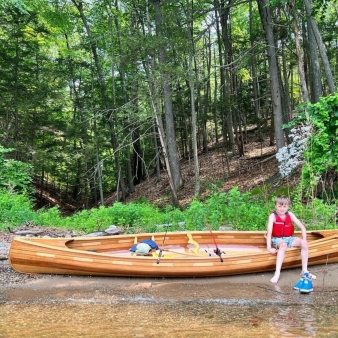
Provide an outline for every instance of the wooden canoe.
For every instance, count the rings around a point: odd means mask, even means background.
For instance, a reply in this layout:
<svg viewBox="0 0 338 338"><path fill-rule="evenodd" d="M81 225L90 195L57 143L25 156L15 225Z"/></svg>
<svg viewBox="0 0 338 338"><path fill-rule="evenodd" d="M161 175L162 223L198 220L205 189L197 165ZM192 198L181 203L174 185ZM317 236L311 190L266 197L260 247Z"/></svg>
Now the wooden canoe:
<svg viewBox="0 0 338 338"><path fill-rule="evenodd" d="M23 273L34 273L104 276L153 277L194 277L221 276L259 272L275 270L276 255L271 255L266 249L266 243L264 232L236 231L215 231L212 238L210 231L195 231L191 232L159 233L129 235L121 235L105 237L47 238L14 237L10 249L9 258L11 265L16 271ZM307 237L309 245L309 265L332 263L338 262L338 230L309 231ZM145 256L138 256L128 250L135 244L147 239L153 239L163 251L159 259L159 250L153 251L151 255ZM291 248L287 250L282 268L301 267L300 248ZM214 253L215 243L222 252L222 260ZM294 235L300 236L298 232Z"/></svg>

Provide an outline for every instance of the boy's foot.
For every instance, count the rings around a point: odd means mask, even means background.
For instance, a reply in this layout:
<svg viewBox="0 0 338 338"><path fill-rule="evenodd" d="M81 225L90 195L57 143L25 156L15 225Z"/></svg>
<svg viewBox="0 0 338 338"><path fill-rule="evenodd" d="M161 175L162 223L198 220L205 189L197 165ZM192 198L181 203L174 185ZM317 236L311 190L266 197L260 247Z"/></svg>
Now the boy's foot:
<svg viewBox="0 0 338 338"><path fill-rule="evenodd" d="M309 272L305 272L303 276L303 284L300 286L299 291L301 293L309 293L313 291L313 287L310 273Z"/></svg>
<svg viewBox="0 0 338 338"><path fill-rule="evenodd" d="M270 280L271 283L276 284L278 282L280 275L280 273L275 273L275 274Z"/></svg>
<svg viewBox="0 0 338 338"><path fill-rule="evenodd" d="M308 271L310 279L315 280L317 279L316 275L312 274L309 272ZM303 276L303 272L299 275L302 276Z"/></svg>

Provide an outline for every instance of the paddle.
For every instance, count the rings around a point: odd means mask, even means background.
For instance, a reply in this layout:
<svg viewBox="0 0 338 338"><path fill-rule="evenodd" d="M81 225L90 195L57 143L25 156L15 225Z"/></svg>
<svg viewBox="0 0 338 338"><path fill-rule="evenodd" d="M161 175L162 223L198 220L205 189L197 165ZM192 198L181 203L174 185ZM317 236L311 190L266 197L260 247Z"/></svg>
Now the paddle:
<svg viewBox="0 0 338 338"><path fill-rule="evenodd" d="M206 216L204 216L205 220L210 232L212 238L215 245L216 249L214 249L214 252L218 257L219 255L220 261L221 262L223 263L223 258L221 257L222 253L223 253L225 252L221 252L217 245L216 241L212 232L210 225L207 220Z"/></svg>
<svg viewBox="0 0 338 338"><path fill-rule="evenodd" d="M168 228L168 226L167 226L163 240L161 249L160 250L159 255L157 260L157 264L159 264L161 256L162 256L163 246L164 248L164 243L165 241Z"/></svg>

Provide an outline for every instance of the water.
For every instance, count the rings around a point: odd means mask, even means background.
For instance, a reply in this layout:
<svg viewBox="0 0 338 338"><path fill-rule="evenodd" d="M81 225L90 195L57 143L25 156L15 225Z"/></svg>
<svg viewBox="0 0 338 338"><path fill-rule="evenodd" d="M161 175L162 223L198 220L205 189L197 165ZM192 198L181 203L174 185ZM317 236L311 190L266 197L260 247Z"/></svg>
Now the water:
<svg viewBox="0 0 338 338"><path fill-rule="evenodd" d="M223 301L155 302L150 299L105 302L93 299L69 299L63 302L52 302L44 304L19 304L11 303L0 306L0 338L32 337L36 338L49 337L172 337L242 337L338 337L338 327L337 322L338 308L333 305L318 306L310 305L295 305L234 302L230 305Z"/></svg>
<svg viewBox="0 0 338 338"><path fill-rule="evenodd" d="M19 288L0 293L0 338L50 338L59 337L66 338L83 337L87 338L116 337L140 337L181 338L224 337L228 338L255 337L273 338L278 337L338 337L338 289L322 289L318 283L315 291L308 295L301 295L288 286L282 287L265 286L246 283L229 283L231 278L174 280L113 278L55 277L55 279L41 279L28 284L23 288Z"/></svg>

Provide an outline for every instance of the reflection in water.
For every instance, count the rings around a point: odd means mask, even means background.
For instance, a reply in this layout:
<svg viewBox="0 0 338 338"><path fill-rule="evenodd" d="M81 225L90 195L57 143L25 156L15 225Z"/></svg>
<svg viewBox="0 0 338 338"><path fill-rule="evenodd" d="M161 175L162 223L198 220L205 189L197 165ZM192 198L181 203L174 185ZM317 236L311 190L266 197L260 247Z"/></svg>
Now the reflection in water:
<svg viewBox="0 0 338 338"><path fill-rule="evenodd" d="M287 306L282 306L276 309L274 314L269 320L271 325L275 331L280 333L284 337L298 337L303 335L301 334L307 334L314 337L316 336L316 328L315 330L316 319L314 315L314 309L304 305L300 306L294 306L293 307Z"/></svg>
<svg viewBox="0 0 338 338"><path fill-rule="evenodd" d="M35 338L50 337L94 337L195 337L249 337L335 337L334 332L338 332L336 321L338 310L335 306L292 305L265 303L267 304L225 304L214 302L195 302L191 301L162 303L155 302L129 301L106 302L91 300L75 301L68 298L67 302L53 302L41 304L19 304L11 303L0 306L0 338L29 337Z"/></svg>
<svg viewBox="0 0 338 338"><path fill-rule="evenodd" d="M281 306L274 310L275 314L269 318L270 326L283 337L338 337L337 312L337 306L324 306L304 305Z"/></svg>

